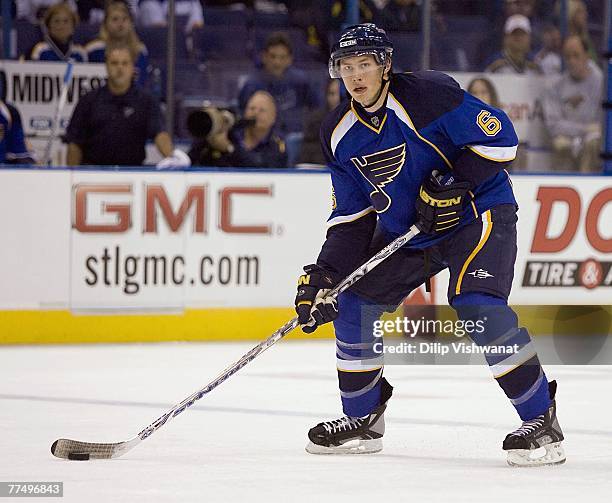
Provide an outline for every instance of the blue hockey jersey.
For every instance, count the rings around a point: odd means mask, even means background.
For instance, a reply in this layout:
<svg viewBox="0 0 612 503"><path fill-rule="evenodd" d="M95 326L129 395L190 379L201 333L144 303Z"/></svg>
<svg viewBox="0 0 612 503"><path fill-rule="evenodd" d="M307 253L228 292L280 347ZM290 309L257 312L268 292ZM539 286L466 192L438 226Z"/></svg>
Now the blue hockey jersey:
<svg viewBox="0 0 612 503"><path fill-rule="evenodd" d="M51 40L47 39L36 44L32 49L30 53L29 59L35 61L50 61L54 62L59 61L67 61L71 59L77 62L87 62L87 57L84 48L78 44L70 43L63 46L65 52L55 43Z"/></svg>
<svg viewBox="0 0 612 503"><path fill-rule="evenodd" d="M452 173L456 179L471 182L473 188L466 202L460 223L453 232L477 218L484 211L500 204L516 204L508 174L505 170L516 156L518 140L511 122L503 111L486 104L466 92L450 77L440 72L427 71L392 75L385 106L373 113L369 113L353 100L345 101L326 117L321 128L321 143L332 177L332 212L328 222L328 238L319 260L324 266L337 261L334 257L343 246L338 241L353 241L355 249L363 248L373 233L377 215L379 225L391 239L406 232L416 219L415 202L421 185L434 169L445 175ZM410 241L409 247L426 248L449 235L421 235ZM370 234L368 238L355 237L359 234Z"/></svg>
<svg viewBox="0 0 612 503"><path fill-rule="evenodd" d="M0 100L0 163L34 163L33 154L28 151L25 142L23 129L20 115L16 108Z"/></svg>

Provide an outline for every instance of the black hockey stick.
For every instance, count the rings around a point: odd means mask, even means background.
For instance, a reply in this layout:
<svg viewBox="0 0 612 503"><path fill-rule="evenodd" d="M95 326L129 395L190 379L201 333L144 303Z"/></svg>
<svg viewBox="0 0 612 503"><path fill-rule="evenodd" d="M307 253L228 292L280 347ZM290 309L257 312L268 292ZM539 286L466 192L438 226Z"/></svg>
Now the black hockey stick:
<svg viewBox="0 0 612 503"><path fill-rule="evenodd" d="M299 325L296 316L263 341L248 352L241 358L226 369L216 378L208 384L185 399L144 429L134 437L126 441L115 443L92 443L66 439L56 440L51 447L52 454L59 458L75 460L108 459L120 457L151 435L169 421L180 414L200 399L234 374L289 333ZM421 231L413 225L407 233L399 237L377 253L347 277L328 293L328 296L336 296L350 287L409 241Z"/></svg>

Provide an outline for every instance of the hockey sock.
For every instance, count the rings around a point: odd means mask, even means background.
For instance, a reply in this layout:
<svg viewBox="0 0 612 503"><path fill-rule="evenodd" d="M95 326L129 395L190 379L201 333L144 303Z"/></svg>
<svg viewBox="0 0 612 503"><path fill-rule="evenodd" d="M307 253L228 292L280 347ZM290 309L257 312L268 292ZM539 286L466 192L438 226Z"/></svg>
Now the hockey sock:
<svg viewBox="0 0 612 503"><path fill-rule="evenodd" d="M518 327L518 318L505 299L486 294L470 292L454 297L451 303L461 320L484 321L485 330L481 333L474 332L470 334L473 341L480 346L490 346L505 347L514 346L517 350L512 352L486 353L485 357L494 377L524 422L546 412L551 402L548 390L548 381L540 363L534 346L526 329Z"/></svg>
<svg viewBox="0 0 612 503"><path fill-rule="evenodd" d="M373 324L382 314L382 309L370 302L350 292L344 292L338 297L339 309L339 316L334 322L336 338L336 349L338 376L341 399L344 413L348 416L355 417L363 417L368 415L380 404L381 396L380 382L383 372L382 356L374 352L374 344L381 340L374 337L372 331Z"/></svg>

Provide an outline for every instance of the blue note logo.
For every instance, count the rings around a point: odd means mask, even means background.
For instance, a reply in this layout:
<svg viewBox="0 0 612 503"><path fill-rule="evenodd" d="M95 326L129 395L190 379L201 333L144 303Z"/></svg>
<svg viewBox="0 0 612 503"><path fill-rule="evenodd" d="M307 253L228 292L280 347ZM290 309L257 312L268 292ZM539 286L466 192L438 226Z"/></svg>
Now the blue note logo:
<svg viewBox="0 0 612 503"><path fill-rule="evenodd" d="M383 190L387 185L393 181L395 177L399 174L405 162L406 154L406 144L404 143L398 146L365 156L350 158L356 167L366 179L375 188L370 194L370 198L376 211L379 213L386 211L390 206L392 202L391 197Z"/></svg>

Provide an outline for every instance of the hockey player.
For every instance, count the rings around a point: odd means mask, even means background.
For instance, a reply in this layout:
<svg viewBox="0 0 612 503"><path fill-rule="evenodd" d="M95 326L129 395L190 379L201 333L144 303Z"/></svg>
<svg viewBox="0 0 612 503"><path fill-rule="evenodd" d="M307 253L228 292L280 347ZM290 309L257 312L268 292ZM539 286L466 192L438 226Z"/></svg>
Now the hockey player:
<svg viewBox="0 0 612 503"><path fill-rule="evenodd" d="M18 110L13 106L0 100L0 164L8 163L13 164L35 164L34 154L27 149L23 128L21 116Z"/></svg>
<svg viewBox="0 0 612 503"><path fill-rule="evenodd" d="M316 264L306 266L299 280L295 304L302 330L308 334L322 324L334 321L340 394L345 417L318 424L310 430L307 451L314 454L378 452L383 448L384 412L393 389L383 376L383 360L375 351L372 324L387 309L396 307L411 291L445 268L450 270L448 301L462 320L486 320L486 331L471 336L478 345L518 345L519 351L511 355L487 353L487 361L496 380L524 422L520 428L507 435L503 443L510 465L558 464L566 460L561 443L563 435L557 421L555 401L556 383L547 380L526 330L518 327L517 317L508 305L516 254L516 203L506 169L515 157L518 140L507 114L465 93L451 77L439 72L392 73L393 46L384 31L369 23L347 27L333 47L329 63L331 78L341 78L351 97L327 116L321 127L321 145L331 172L333 195L327 235ZM375 252L415 224L422 232L336 300L325 297L325 293ZM533 459L533 451L542 446L547 450L545 456Z"/></svg>

